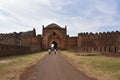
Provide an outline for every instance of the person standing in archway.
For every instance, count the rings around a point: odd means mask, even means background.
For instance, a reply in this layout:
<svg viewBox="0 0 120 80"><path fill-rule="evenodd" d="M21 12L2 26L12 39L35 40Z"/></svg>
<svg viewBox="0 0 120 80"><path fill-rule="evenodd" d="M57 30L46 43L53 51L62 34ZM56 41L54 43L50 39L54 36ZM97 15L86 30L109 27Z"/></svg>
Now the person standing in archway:
<svg viewBox="0 0 120 80"><path fill-rule="evenodd" d="M48 53L51 54L51 49L48 49Z"/></svg>
<svg viewBox="0 0 120 80"><path fill-rule="evenodd" d="M57 52L57 50L55 48L54 51L55 55Z"/></svg>

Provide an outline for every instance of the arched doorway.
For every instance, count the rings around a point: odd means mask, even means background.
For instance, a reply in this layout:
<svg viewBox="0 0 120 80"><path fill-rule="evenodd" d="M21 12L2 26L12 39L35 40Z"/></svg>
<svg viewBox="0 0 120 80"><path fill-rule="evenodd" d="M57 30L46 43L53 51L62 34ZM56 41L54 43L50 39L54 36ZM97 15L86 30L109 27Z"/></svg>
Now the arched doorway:
<svg viewBox="0 0 120 80"><path fill-rule="evenodd" d="M54 40L51 44L51 47L55 49L58 48L57 42L55 41Z"/></svg>
<svg viewBox="0 0 120 80"><path fill-rule="evenodd" d="M54 48L54 49L62 47L61 46L60 42L61 44L61 36L55 32L53 32L53 34L52 32L50 36L49 34L48 40L48 44L49 48Z"/></svg>

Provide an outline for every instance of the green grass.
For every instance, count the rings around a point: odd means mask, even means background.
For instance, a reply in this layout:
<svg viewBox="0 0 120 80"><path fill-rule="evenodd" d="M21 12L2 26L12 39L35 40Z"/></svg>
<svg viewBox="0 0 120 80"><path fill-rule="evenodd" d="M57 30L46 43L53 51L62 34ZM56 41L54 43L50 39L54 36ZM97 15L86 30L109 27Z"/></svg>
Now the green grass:
<svg viewBox="0 0 120 80"><path fill-rule="evenodd" d="M42 57L46 55L46 52L43 52L39 53L30 54L22 55L11 56L5 57L0 57L0 75L0 80L11 80L12 79L19 80L19 76L23 71L25 68L30 66L34 64L36 64L36 62L42 58ZM1 63L3 60L4 62L5 63Z"/></svg>
<svg viewBox="0 0 120 80"><path fill-rule="evenodd" d="M62 52L71 59L82 67L82 66L86 67L83 69L87 69L85 70L88 74L89 73L96 77L100 80L120 80L120 58L116 58L103 56L99 55L93 56L80 56L74 55L77 53L70 52L64 51L66 52Z"/></svg>

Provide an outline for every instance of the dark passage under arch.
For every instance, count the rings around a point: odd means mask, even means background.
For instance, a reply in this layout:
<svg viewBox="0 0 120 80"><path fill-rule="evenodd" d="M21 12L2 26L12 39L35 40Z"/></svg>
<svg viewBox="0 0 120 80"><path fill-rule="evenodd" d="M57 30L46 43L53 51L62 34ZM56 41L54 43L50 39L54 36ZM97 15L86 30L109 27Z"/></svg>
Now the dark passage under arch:
<svg viewBox="0 0 120 80"><path fill-rule="evenodd" d="M57 43L58 42L54 41L52 43L54 49L58 48L57 47Z"/></svg>

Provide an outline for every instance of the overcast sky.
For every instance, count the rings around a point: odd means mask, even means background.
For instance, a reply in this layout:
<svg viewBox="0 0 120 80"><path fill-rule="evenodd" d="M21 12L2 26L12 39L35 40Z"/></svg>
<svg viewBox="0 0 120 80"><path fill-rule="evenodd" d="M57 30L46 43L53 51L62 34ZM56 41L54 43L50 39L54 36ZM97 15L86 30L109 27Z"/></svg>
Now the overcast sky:
<svg viewBox="0 0 120 80"><path fill-rule="evenodd" d="M120 31L120 0L0 0L0 33L5 33L16 32L32 30L34 27L36 30L38 35L42 33L42 25L48 26L50 23L55 23L63 27L66 25L68 29L68 34L71 35L77 35L77 33L84 32L101 32L106 31L104 32L111 31L116 31L116 30Z"/></svg>

